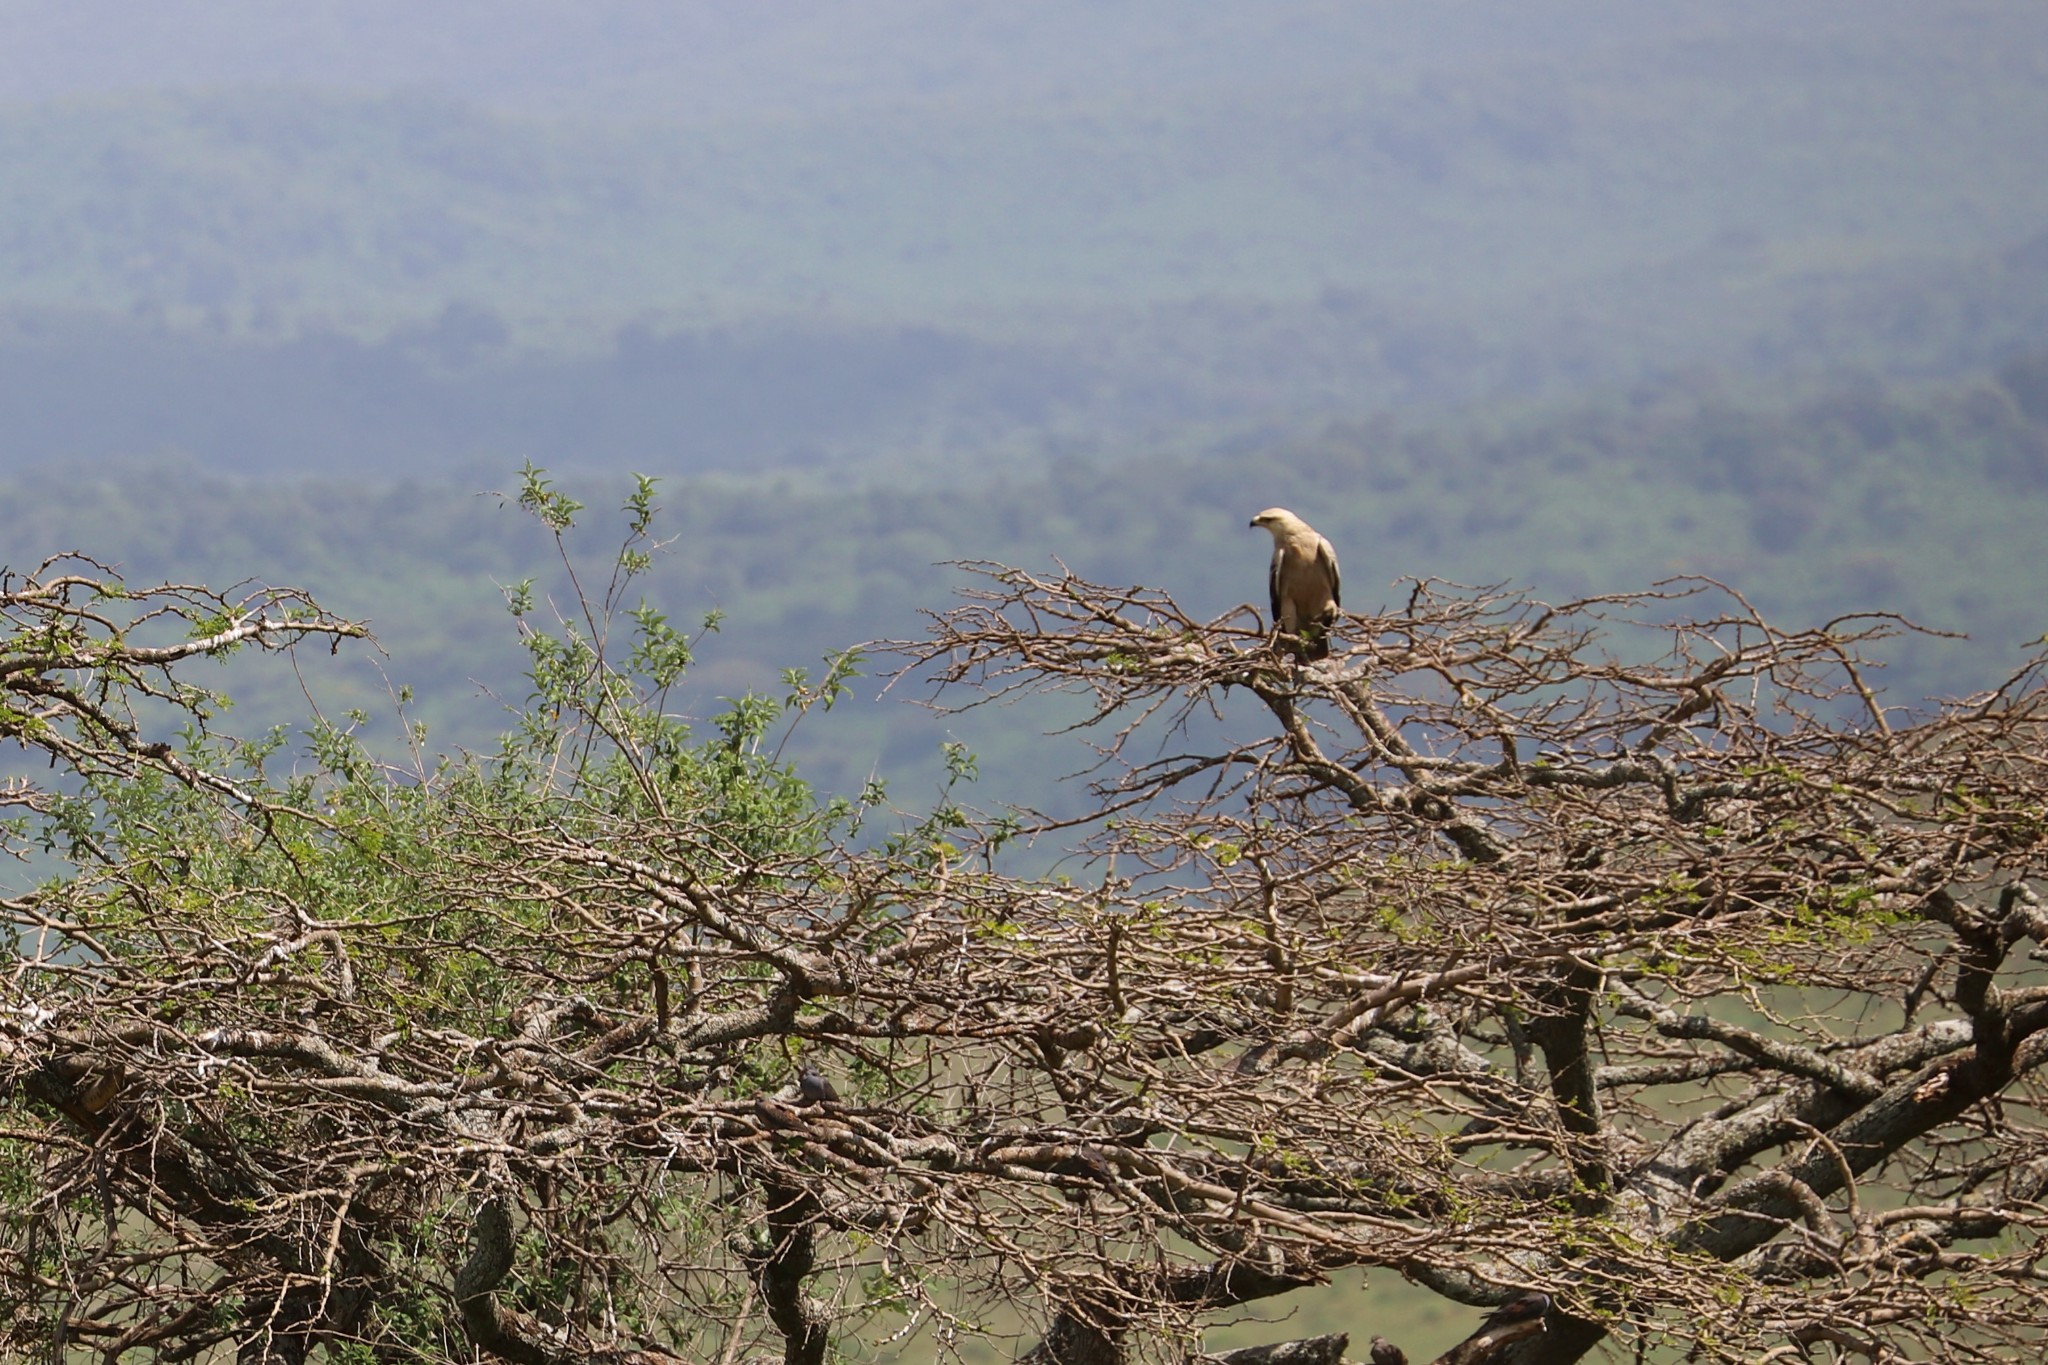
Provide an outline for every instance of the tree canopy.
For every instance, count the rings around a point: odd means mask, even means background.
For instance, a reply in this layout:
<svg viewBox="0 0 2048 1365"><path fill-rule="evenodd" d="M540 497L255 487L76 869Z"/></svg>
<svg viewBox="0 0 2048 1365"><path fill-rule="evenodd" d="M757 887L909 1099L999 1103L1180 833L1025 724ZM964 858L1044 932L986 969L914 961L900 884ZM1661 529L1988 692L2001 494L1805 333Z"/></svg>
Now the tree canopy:
<svg viewBox="0 0 2048 1365"><path fill-rule="evenodd" d="M239 742L214 734L215 700L184 677L198 657L355 631L294 594L130 588L75 560L0 583L0 734L33 757L0 790L40 879L3 900L18 939L0 1010L0 1347L5 1353L249 1360L820 1361L865 1350L1090 1365L1184 1355L1218 1314L1366 1267L1494 1314L1450 1359L1566 1363L1609 1341L1733 1362L1817 1347L1876 1360L1963 1348L2015 1360L2040 1350L2047 1149L2038 1110L2048 1045L2047 919L2032 883L2048 837L2048 696L2037 668L1925 713L1890 708L1867 684L1857 651L1906 624L1880 615L1787 630L1704 581L1551 605L1511 591L1419 582L1399 609L1340 621L1331 660L1298 666L1248 608L1198 621L1163 594L990 565L922 637L876 647L943 708L1051 689L1082 697L1097 759L1085 817L967 809L968 753L931 811L896 812L881 786L826 799L777 758L778 730L843 694L852 655L692 727L672 700L702 641L631 596L653 548L651 488L642 481L614 569L553 618L512 588L533 691L497 752L392 767L373 761L341 722ZM558 534L579 509L532 473L523 500Z"/></svg>

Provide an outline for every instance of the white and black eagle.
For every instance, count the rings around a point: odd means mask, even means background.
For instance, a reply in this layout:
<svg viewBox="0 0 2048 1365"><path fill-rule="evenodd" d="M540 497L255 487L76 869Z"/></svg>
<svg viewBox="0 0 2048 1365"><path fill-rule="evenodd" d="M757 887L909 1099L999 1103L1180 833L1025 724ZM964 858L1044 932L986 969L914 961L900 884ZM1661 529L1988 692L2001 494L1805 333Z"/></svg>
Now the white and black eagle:
<svg viewBox="0 0 2048 1365"><path fill-rule="evenodd" d="M1275 545L1268 578L1273 625L1284 635L1294 637L1297 657L1311 661L1327 658L1330 651L1330 632L1340 608L1340 573L1336 554L1329 541L1291 511L1276 507L1260 512L1249 525L1264 528L1271 534Z"/></svg>

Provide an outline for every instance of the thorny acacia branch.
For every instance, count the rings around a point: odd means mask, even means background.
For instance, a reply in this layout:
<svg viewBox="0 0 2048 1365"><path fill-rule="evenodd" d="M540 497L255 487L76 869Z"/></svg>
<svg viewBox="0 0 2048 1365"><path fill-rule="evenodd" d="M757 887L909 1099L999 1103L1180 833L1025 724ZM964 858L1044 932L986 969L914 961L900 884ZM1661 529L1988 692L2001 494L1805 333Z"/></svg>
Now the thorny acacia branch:
<svg viewBox="0 0 2048 1365"><path fill-rule="evenodd" d="M2048 800L2038 676L1920 717L1881 713L1845 661L1899 625L1881 617L1788 633L1705 584L1551 607L1506 593L1418 585L1402 611L1345 622L1336 658L1301 670L1269 652L1251 614L1195 622L1164 597L989 566L982 586L899 654L947 706L1053 690L1083 695L1100 759L1091 813L1024 824L1098 861L1069 880L1011 873L1015 825L950 815L864 842L737 738L690 748L621 698L602 660L562 656L605 682L557 748L592 760L470 767L406 789L347 766L249 827L214 788L91 828L106 856L9 908L38 945L12 974L0 1069L28 1106L10 1158L33 1175L32 1234L0 1247L21 1336L198 1350L208 1336L283 1359L331 1342L508 1356L813 1360L833 1333L926 1333L941 1353L1004 1304L1040 1323L1035 1359L1107 1365L1198 1332L1207 1314L1374 1266L1483 1307L1539 1291L1555 1302L1514 1360L1574 1361L1607 1335L1677 1340L1723 1361L1840 1332L1912 1356L1951 1334L2011 1352L2039 1342L2044 1143L2037 1110L2048 1023L2035 876ZM151 835L177 821L189 868ZM243 1306L220 1325L218 1274ZM834 1082L799 1086L800 1060ZM95 762L142 761L117 743Z"/></svg>

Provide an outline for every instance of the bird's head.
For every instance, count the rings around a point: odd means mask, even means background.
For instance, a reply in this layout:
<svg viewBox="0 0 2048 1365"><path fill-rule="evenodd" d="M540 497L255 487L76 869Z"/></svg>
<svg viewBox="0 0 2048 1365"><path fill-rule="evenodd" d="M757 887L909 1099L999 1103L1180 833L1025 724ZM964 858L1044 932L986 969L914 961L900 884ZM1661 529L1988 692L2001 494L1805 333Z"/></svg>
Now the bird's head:
<svg viewBox="0 0 2048 1365"><path fill-rule="evenodd" d="M1270 508L1251 519L1252 526L1263 526L1271 533L1275 543L1290 540L1301 540L1316 533L1309 529L1309 522L1302 520L1284 508Z"/></svg>

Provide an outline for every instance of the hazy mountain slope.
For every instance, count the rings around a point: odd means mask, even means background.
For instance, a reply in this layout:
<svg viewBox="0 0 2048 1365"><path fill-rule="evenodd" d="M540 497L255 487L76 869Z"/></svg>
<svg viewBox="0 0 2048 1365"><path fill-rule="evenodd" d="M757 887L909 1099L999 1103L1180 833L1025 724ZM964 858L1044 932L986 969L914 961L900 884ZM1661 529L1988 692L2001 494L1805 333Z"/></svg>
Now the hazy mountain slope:
<svg viewBox="0 0 2048 1365"><path fill-rule="evenodd" d="M2026 14L2020 3L1954 4L1937 16L1906 0L1785 6L1744 0L1659 7L1623 0L1384 0L1366 6L1320 0L1236 0L1192 6L1165 0L1051 0L1024 9L994 0L790 0L771 6L723 0L590 0L570 7L543 0L306 0L287 6L237 0L171 8L148 0L6 0L0 8L10 41L0 49L0 97L24 99L119 90L292 84L358 91L433 90L505 109L631 118L777 116L917 101L1020 105L1109 90L1147 96L1236 87L1281 89L1415 74L1500 57L1564 59L1602 47L1735 31L1819 36L1969 25L2009 25Z"/></svg>
<svg viewBox="0 0 2048 1365"><path fill-rule="evenodd" d="M1685 271L1686 256L1732 236L1760 243L1774 271L1857 266L1915 252L1985 250L2048 228L2048 182L2034 172L2048 109L2048 24L2001 6L1977 26L1898 7L1854 28L1807 37L1796 20L1767 29L1718 12L1682 32L1530 55L1467 54L1457 66L1386 70L1363 31L1297 72L1284 59L1293 48L1199 25L1175 50L1243 64L1208 84L1074 83L1057 100L1004 99L1002 87L955 98L624 126L519 120L428 95L310 94L302 90L111 97L16 108L0 120L8 193L0 202L0 299L46 306L151 311L257 329L326 320L377 332L461 298L492 306L522 333L600 338L627 317L782 316L956 322L1005 310L1158 301L1224 294L1300 300L1328 287L1367 289L1404 302L1471 307L1627 271ZM1059 27L1042 14L1019 33L1045 42ZM1111 48L1142 73L1141 48Z"/></svg>
<svg viewBox="0 0 2048 1365"><path fill-rule="evenodd" d="M1117 450L1180 426L1445 405L1614 384L1709 364L1737 373L1949 374L2048 344L2048 190L2036 150L2048 136L2048 45L2026 41L2048 12L2003 5L1950 9L1814 7L1782 20L1743 6L1709 6L1657 22L1587 5L1526 53L1450 24L1421 44L1419 10L1388 10L1389 53L1329 41L1352 8L1302 8L1251 35L1245 10L1148 30L1156 62L1129 29L1134 85L1075 85L1055 100L1005 99L1006 83L957 95L634 124L507 115L437 95L268 90L82 97L0 111L0 466L179 452L230 470L452 468L465 461L704 467L1006 457L1040 449ZM946 31L992 52L1009 33L1025 70L1056 15L1008 23L977 9ZM346 6L330 13L336 53L382 29ZM725 17L754 43L793 42L814 31ZM1281 58L1305 43L1325 54L1286 84ZM857 21L911 24L926 11L905 3ZM1425 48L1446 66L1402 67Z"/></svg>

